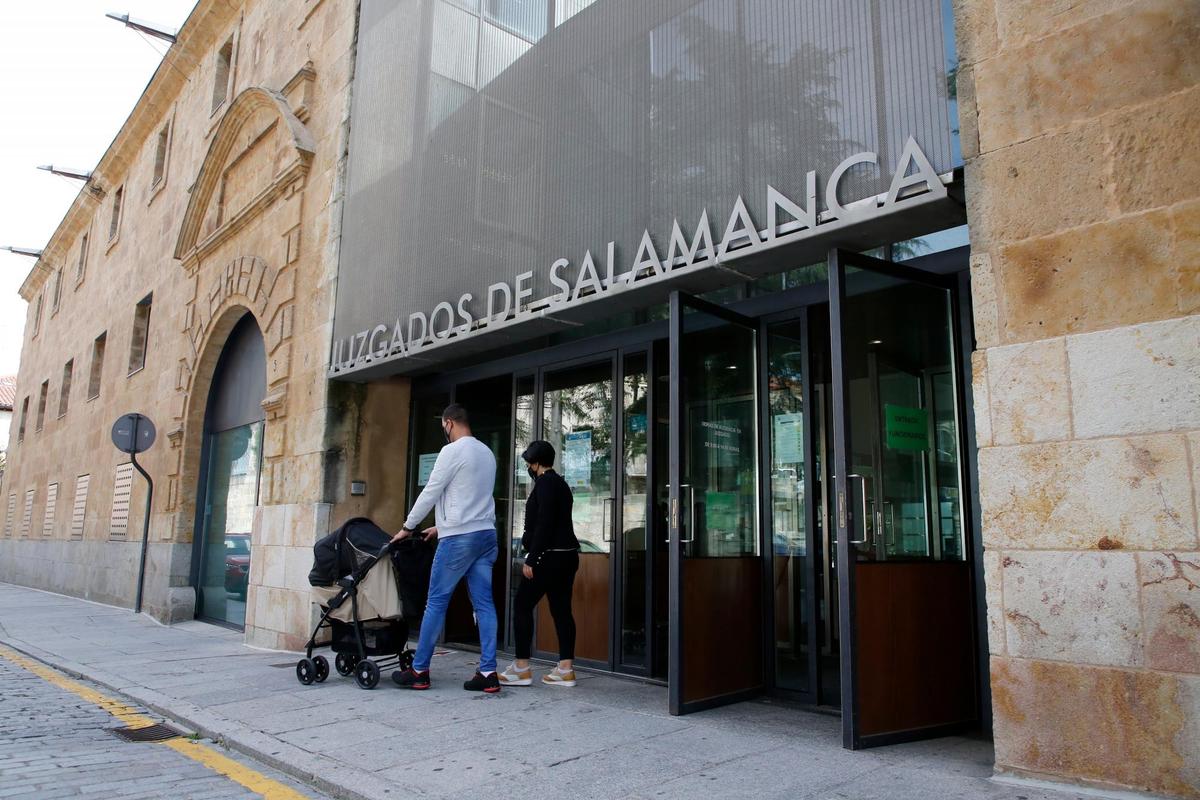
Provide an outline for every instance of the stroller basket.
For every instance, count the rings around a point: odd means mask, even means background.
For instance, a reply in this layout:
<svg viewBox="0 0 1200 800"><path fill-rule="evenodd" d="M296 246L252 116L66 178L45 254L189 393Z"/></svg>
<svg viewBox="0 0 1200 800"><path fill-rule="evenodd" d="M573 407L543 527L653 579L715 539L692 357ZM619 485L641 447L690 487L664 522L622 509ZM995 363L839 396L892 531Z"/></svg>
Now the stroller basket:
<svg viewBox="0 0 1200 800"><path fill-rule="evenodd" d="M360 688L374 689L384 668L411 666L412 652L406 649L411 622L423 614L432 559L431 547L417 537L393 544L390 536L367 518L355 518L316 543L314 547L314 566L309 576L314 601L323 612L306 645L306 655L296 665L297 679L303 684L321 683L329 676L329 663L323 655L312 655L322 630L330 633L329 647L335 654L335 669L343 676L353 675Z"/></svg>

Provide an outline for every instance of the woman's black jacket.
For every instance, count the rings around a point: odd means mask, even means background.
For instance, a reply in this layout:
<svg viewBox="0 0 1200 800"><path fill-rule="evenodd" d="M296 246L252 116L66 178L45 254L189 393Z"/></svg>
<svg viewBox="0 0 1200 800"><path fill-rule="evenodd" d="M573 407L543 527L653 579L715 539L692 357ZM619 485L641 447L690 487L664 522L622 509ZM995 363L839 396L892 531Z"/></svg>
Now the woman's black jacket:
<svg viewBox="0 0 1200 800"><path fill-rule="evenodd" d="M526 554L526 563L533 567L537 566L543 553L549 550L579 550L579 543L574 532L572 518L573 495L564 478L555 471L548 470L536 479L526 504L522 547Z"/></svg>

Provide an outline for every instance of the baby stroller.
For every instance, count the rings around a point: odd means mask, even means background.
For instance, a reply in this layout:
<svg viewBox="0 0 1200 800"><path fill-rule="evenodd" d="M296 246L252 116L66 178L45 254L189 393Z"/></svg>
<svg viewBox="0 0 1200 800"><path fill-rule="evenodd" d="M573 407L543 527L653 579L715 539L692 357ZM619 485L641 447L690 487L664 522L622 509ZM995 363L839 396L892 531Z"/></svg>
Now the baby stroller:
<svg viewBox="0 0 1200 800"><path fill-rule="evenodd" d="M412 537L392 545L391 536L368 519L356 517L314 545L314 566L309 576L313 596L323 613L306 645L306 655L296 664L296 678L304 685L323 682L329 676L329 664L323 655L312 656L320 632L329 629L336 671L343 676L353 675L360 688L371 689L378 684L382 670L394 667L405 669L412 665L413 652L406 649L411 621L416 621L424 613L433 549L419 537Z"/></svg>

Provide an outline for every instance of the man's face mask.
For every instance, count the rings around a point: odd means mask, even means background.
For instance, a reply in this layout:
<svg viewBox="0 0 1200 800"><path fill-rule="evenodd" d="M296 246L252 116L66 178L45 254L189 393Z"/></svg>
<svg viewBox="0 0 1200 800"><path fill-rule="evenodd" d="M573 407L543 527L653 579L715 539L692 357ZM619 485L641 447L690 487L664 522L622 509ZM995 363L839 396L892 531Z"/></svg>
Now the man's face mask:
<svg viewBox="0 0 1200 800"><path fill-rule="evenodd" d="M444 424L442 428L446 443L450 443L451 441L450 435L452 430L452 423L450 424Z"/></svg>

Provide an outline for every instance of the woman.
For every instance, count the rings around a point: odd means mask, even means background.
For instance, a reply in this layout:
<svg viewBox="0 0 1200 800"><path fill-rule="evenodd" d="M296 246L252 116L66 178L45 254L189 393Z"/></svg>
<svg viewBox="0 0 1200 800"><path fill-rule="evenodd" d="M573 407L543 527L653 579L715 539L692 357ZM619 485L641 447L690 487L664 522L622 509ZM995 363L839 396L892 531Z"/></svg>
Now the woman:
<svg viewBox="0 0 1200 800"><path fill-rule="evenodd" d="M500 685L527 686L532 684L531 657L534 609L543 596L547 596L558 639L560 659L556 668L542 677L542 684L572 688L576 683L573 664L576 629L572 613L572 589L579 562L579 543L573 530L572 515L573 495L565 480L553 470L555 450L547 441L533 441L521 456L534 483L526 505L522 548L526 553L523 576L514 601L516 661L499 674Z"/></svg>

